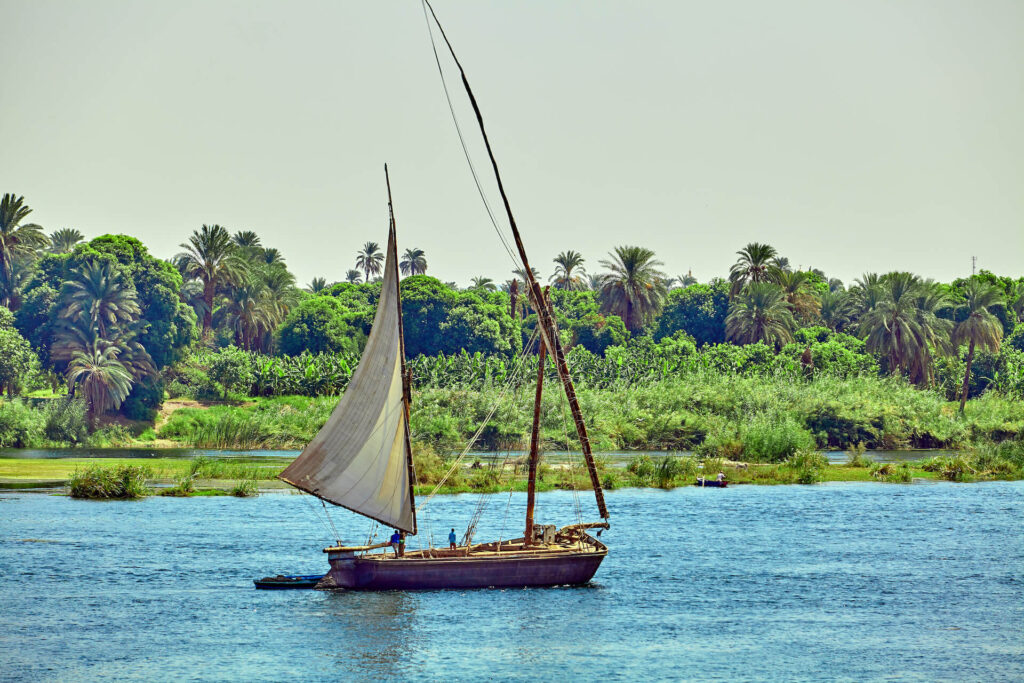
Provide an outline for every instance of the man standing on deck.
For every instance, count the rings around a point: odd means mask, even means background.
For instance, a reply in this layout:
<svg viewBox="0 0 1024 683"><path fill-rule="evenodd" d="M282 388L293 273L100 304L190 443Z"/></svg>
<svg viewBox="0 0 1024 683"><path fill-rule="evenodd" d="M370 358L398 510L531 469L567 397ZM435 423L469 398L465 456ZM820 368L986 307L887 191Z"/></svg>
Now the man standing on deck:
<svg viewBox="0 0 1024 683"><path fill-rule="evenodd" d="M450 549L455 550L457 547L456 538L456 534L454 528L452 528L449 534L448 538L450 546Z"/></svg>
<svg viewBox="0 0 1024 683"><path fill-rule="evenodd" d="M400 549L401 535L396 528L390 539L390 543L395 553L396 558L400 556Z"/></svg>

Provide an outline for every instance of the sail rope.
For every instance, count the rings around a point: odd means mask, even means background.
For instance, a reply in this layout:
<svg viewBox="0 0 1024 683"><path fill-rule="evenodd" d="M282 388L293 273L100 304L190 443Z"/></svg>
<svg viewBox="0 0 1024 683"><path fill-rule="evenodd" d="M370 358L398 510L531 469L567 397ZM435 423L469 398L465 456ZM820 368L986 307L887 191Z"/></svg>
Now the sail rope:
<svg viewBox="0 0 1024 683"><path fill-rule="evenodd" d="M490 500L489 495L482 495L478 498L476 507L464 535L463 541L464 545L470 545L477 526L485 511ZM511 457L511 446L509 445L499 466L496 457L489 462L489 471L493 472L498 469L500 479L500 473L504 472ZM524 384L518 382L512 406L522 405ZM524 349L524 354L529 353L538 338L538 332L536 329ZM514 486L514 471L510 491L509 505ZM524 435L520 442L527 440L528 435ZM505 529L503 524L502 531Z"/></svg>
<svg viewBox="0 0 1024 683"><path fill-rule="evenodd" d="M416 508L418 512L426 508L441 488L456 471L460 468L463 461L481 435L483 431L499 407L503 398L512 387L520 375L531 347L538 334L537 328L535 329L530 341L518 355L508 378L502 387L498 397L476 431L461 452L453 461L446 473L437 483L431 492Z"/></svg>
<svg viewBox="0 0 1024 683"><path fill-rule="evenodd" d="M320 499L325 513L330 526L334 533L334 537L337 541L339 546L341 545L341 540L333 521L330 516L329 512L323 499Z"/></svg>
<svg viewBox="0 0 1024 683"><path fill-rule="evenodd" d="M472 159L457 116L440 60L433 31L427 11L427 2L421 2L431 44L448 107L464 154L476 187L491 222L502 244L513 263L514 267L519 267L519 262L507 240L487 199L478 174Z"/></svg>
<svg viewBox="0 0 1024 683"><path fill-rule="evenodd" d="M314 515L324 528L326 532L326 536L330 539L332 538L332 529L327 524L316 509L315 506L307 497L312 495L300 490L297 490L299 495L301 496ZM338 540L335 532L334 536L335 536L334 540Z"/></svg>

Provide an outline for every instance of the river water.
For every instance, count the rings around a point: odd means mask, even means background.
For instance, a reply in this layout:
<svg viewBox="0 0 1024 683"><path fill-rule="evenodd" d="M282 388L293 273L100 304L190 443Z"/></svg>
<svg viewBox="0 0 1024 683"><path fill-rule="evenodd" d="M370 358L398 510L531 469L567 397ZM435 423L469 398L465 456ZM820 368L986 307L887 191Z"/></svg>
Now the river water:
<svg viewBox="0 0 1024 683"><path fill-rule="evenodd" d="M335 594L313 591L256 591L250 581L265 574L321 572L326 565L321 549L333 536L317 502L307 496L277 493L254 498L152 498L137 502L87 502L45 494L0 493L0 680L79 680L105 677L140 680L587 680L694 679L743 680L871 679L1012 681L1024 679L1024 482L994 482L985 484L753 486L726 489L620 490L606 493L613 527L601 537L612 550L590 586L576 588ZM477 495L435 497L421 521L441 542L450 527L464 528L480 499ZM521 524L524 497L491 494L478 539L514 534ZM538 522L575 522L570 492L540 494ZM354 515L338 509L330 516L343 540L365 542L369 525ZM593 511L592 498L582 497L584 511Z"/></svg>

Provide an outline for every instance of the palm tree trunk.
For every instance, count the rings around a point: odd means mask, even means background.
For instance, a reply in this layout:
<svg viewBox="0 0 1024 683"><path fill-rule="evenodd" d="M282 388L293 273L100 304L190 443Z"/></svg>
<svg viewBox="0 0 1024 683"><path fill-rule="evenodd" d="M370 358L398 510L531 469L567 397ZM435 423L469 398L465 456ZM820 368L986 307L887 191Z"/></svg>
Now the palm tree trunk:
<svg viewBox="0 0 1024 683"><path fill-rule="evenodd" d="M960 404L959 413L963 415L968 394L970 376L972 363L975 350L975 341L972 339L970 343L968 357L967 356L965 376L963 383L961 400Z"/></svg>
<svg viewBox="0 0 1024 683"><path fill-rule="evenodd" d="M204 335L210 332L212 325L212 311L214 295L214 282L212 279L204 283L204 300L206 305L206 309L203 320L203 331Z"/></svg>

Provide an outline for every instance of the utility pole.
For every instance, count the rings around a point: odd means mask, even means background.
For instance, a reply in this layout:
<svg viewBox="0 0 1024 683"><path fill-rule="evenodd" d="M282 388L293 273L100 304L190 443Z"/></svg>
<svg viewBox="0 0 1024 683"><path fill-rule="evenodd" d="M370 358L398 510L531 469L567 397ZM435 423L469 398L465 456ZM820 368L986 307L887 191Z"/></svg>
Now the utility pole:
<svg viewBox="0 0 1024 683"><path fill-rule="evenodd" d="M972 275L973 277L976 273L976 265L977 257L975 256L971 256L972 266Z"/></svg>

